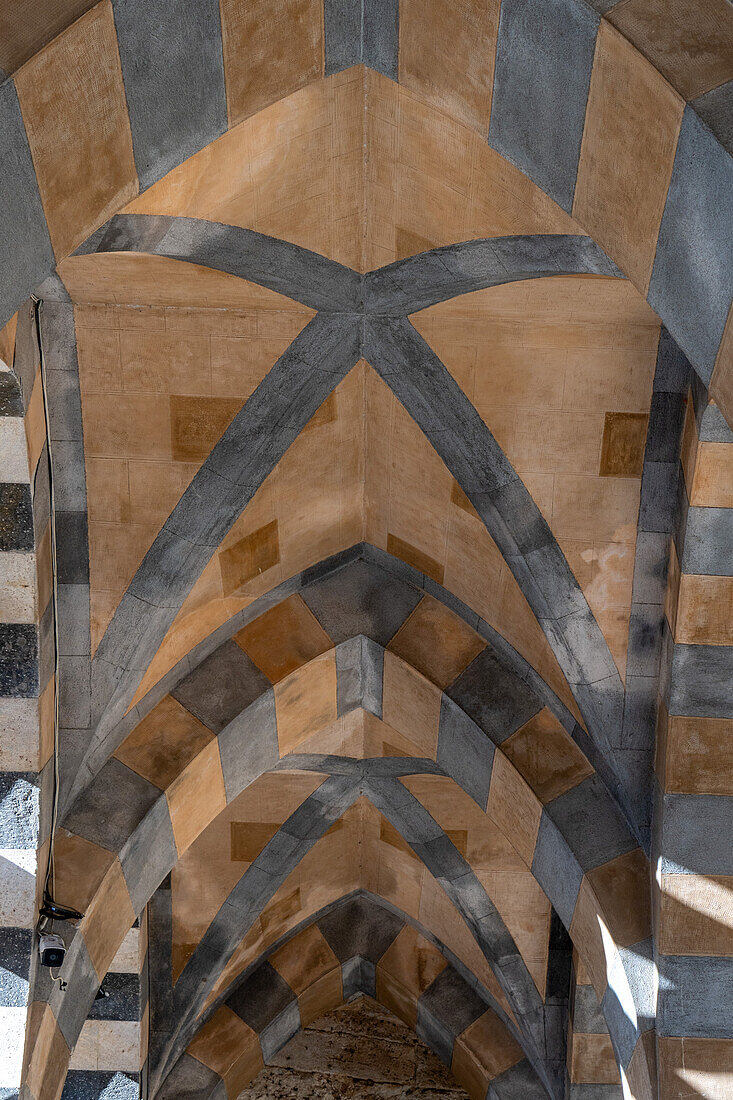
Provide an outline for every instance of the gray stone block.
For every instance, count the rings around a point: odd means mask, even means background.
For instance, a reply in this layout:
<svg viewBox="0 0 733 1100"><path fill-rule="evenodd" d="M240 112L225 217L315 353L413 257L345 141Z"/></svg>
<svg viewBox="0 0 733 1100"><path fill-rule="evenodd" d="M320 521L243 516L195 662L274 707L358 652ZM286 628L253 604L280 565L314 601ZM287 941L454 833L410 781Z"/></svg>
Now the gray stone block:
<svg viewBox="0 0 733 1100"><path fill-rule="evenodd" d="M594 775L587 778L575 787L551 801L544 810L560 831L583 870L587 871L633 849L636 844L615 802L598 776ZM562 917L559 907L555 906Z"/></svg>
<svg viewBox="0 0 733 1100"><path fill-rule="evenodd" d="M342 984L344 1001L347 1002L351 999L361 994L376 998L376 967L373 963L358 955L342 963Z"/></svg>
<svg viewBox="0 0 733 1100"><path fill-rule="evenodd" d="M219 733L253 702L270 688L270 681L235 642L227 641L190 673L171 693L190 712L213 731Z"/></svg>
<svg viewBox="0 0 733 1100"><path fill-rule="evenodd" d="M259 1035L285 1010L293 1004L297 1010L297 997L285 980L269 962L264 962L228 996L226 1004Z"/></svg>
<svg viewBox="0 0 733 1100"><path fill-rule="evenodd" d="M730 305L730 291L733 267L733 162L688 104L684 111L671 180L658 238L655 261L647 299L707 385L710 381Z"/></svg>
<svg viewBox="0 0 733 1100"><path fill-rule="evenodd" d="M219 6L216 0L176 0L173 6L166 0L154 0L140 13L134 0L114 0L113 7L132 133L134 152L141 192L226 130L227 114Z"/></svg>
<svg viewBox="0 0 733 1100"><path fill-rule="evenodd" d="M157 1094L160 1100L210 1100L214 1091L222 1082L218 1075L188 1054L184 1053L174 1066L170 1073L163 1082Z"/></svg>
<svg viewBox="0 0 733 1100"><path fill-rule="evenodd" d="M623 1100L623 1092L621 1084L579 1083L570 1083L569 1090L569 1100Z"/></svg>
<svg viewBox="0 0 733 1100"><path fill-rule="evenodd" d="M733 154L733 79L728 81L710 90L691 102L691 106L710 129L720 143L729 153Z"/></svg>
<svg viewBox="0 0 733 1100"><path fill-rule="evenodd" d="M523 1060L493 1079L489 1087L487 1100L545 1100L546 1092L544 1087L527 1060Z"/></svg>
<svg viewBox="0 0 733 1100"><path fill-rule="evenodd" d="M685 539L681 567L683 573L725 576L733 576L733 508L690 507L687 516Z"/></svg>
<svg viewBox="0 0 733 1100"><path fill-rule="evenodd" d="M11 927L0 928L0 1008L25 1008L28 1002L30 961L34 935L30 929Z"/></svg>
<svg viewBox="0 0 733 1100"><path fill-rule="evenodd" d="M0 849L34 850L38 847L39 824L39 789L37 777L33 773L19 772L0 772Z"/></svg>
<svg viewBox="0 0 733 1100"><path fill-rule="evenodd" d="M120 1071L82 1070L70 1070L67 1075L61 1095L61 1100L122 1100L138 1100L141 1094L140 1075Z"/></svg>
<svg viewBox="0 0 733 1100"><path fill-rule="evenodd" d="M86 512L86 484L83 445L83 441L79 440L63 440L55 441L52 448L55 480L55 502L58 511Z"/></svg>
<svg viewBox="0 0 733 1100"><path fill-rule="evenodd" d="M586 7L566 0L548 0L539 8L528 0L506 0L502 5L498 36L489 138L489 144L523 171L567 212L572 208L599 16Z"/></svg>
<svg viewBox="0 0 733 1100"><path fill-rule="evenodd" d="M679 458L681 438L685 409L685 403L683 394L664 391L654 390L650 404L649 423L645 450L644 461L663 462L677 462Z"/></svg>
<svg viewBox="0 0 733 1100"><path fill-rule="evenodd" d="M637 535L633 580L632 603L663 604L665 595L669 546L669 536L662 532L645 532L639 531Z"/></svg>
<svg viewBox="0 0 733 1100"><path fill-rule="evenodd" d="M260 775L277 764L279 753L274 695L270 687L228 724L219 735L219 747L227 799L229 803Z"/></svg>
<svg viewBox="0 0 733 1100"><path fill-rule="evenodd" d="M706 875L733 875L733 846L731 842L731 824L733 820L733 798L712 795L665 794L662 820L661 869L663 873L682 873Z"/></svg>
<svg viewBox="0 0 733 1100"><path fill-rule="evenodd" d="M325 0L324 9L325 55L325 75L329 76L354 65L362 64L396 81L398 77L399 9L397 0Z"/></svg>
<svg viewBox="0 0 733 1100"><path fill-rule="evenodd" d="M594 987L590 985L577 985L575 991L573 1018L573 1029L575 1033L590 1034L606 1034L608 1030L603 1013L597 999Z"/></svg>
<svg viewBox="0 0 733 1100"><path fill-rule="evenodd" d="M114 758L110 758L91 784L77 799L63 821L64 827L113 852L119 852L151 809L160 795L159 789Z"/></svg>
<svg viewBox="0 0 733 1100"><path fill-rule="evenodd" d="M0 697L37 698L39 682L38 647L36 629L33 624L11 624L0 624Z"/></svg>
<svg viewBox="0 0 733 1100"><path fill-rule="evenodd" d="M33 518L33 507L29 485L14 483L0 483L0 551L32 551L34 547Z"/></svg>
<svg viewBox="0 0 733 1100"><path fill-rule="evenodd" d="M634 604L630 618L626 670L627 676L656 678L658 674L662 640L662 630L664 615L663 607L658 604Z"/></svg>
<svg viewBox="0 0 733 1100"><path fill-rule="evenodd" d="M341 569L308 585L302 592L303 598L324 629L337 645L362 634L385 647L420 600L422 593L410 587L374 564L361 560L347 564Z"/></svg>
<svg viewBox="0 0 733 1100"><path fill-rule="evenodd" d="M301 1025L299 1009L297 1001L293 1001L261 1031L259 1038L264 1062L268 1063L299 1030Z"/></svg>
<svg viewBox="0 0 733 1100"><path fill-rule="evenodd" d="M538 712L542 706L540 701L523 680L505 666L491 646L487 646L446 690L445 694L457 704L480 728L488 733L494 742L500 744Z"/></svg>
<svg viewBox="0 0 733 1100"><path fill-rule="evenodd" d="M658 1033L663 1036L687 1036L713 1038L733 1038L733 969L730 958L698 956L667 956L659 955L660 981L660 1000L657 1024Z"/></svg>
<svg viewBox="0 0 733 1100"><path fill-rule="evenodd" d="M566 842L546 811L543 809L532 865L532 872L542 888L545 892L566 928L570 926L583 875L583 870L569 850Z"/></svg>
<svg viewBox="0 0 733 1100"><path fill-rule="evenodd" d="M417 1032L446 1063L450 1065L454 1039L462 1033L486 1011L486 1004L452 967L448 966L438 975L422 994L418 1002ZM436 1040L434 1046L430 1039Z"/></svg>
<svg viewBox="0 0 733 1100"><path fill-rule="evenodd" d="M470 717L448 696L442 695L437 754L437 762L482 809L486 809L494 758L494 745Z"/></svg>
<svg viewBox="0 0 733 1100"><path fill-rule="evenodd" d="M326 914L317 920L318 927L343 966L357 956L373 966L377 964L404 926L404 919L361 896L355 896L340 907Z"/></svg>
<svg viewBox="0 0 733 1100"><path fill-rule="evenodd" d="M101 987L106 996L94 1001L89 1012L88 1019L115 1021L137 1021L141 1018L140 1005L141 977L138 973L108 973L103 980Z"/></svg>
<svg viewBox="0 0 733 1100"><path fill-rule="evenodd" d="M5 80L0 87L0 131L3 135L4 153L0 170L0 326L5 324L33 290L54 269L55 261L16 90L12 80Z"/></svg>
<svg viewBox="0 0 733 1100"><path fill-rule="evenodd" d="M146 903L169 872L176 865L178 856L166 798L161 795L123 846L120 852L121 865L134 910L137 916L141 913Z"/></svg>
<svg viewBox="0 0 733 1100"><path fill-rule="evenodd" d="M58 584L58 595L59 653L65 656L90 656L90 620L89 585L78 584Z"/></svg>
<svg viewBox="0 0 733 1100"><path fill-rule="evenodd" d="M644 464L642 476L640 505L638 525L640 531L655 531L669 534L673 531L674 512L678 490L679 466L677 461L665 462L648 461Z"/></svg>
<svg viewBox="0 0 733 1100"><path fill-rule="evenodd" d="M733 647L675 644L673 657L669 714L676 715L733 718Z"/></svg>

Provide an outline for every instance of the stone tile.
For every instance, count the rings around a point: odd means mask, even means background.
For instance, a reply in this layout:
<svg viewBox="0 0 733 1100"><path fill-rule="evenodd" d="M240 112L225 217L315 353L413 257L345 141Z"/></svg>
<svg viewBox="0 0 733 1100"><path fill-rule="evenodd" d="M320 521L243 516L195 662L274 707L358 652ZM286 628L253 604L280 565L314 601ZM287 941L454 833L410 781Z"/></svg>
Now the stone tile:
<svg viewBox="0 0 733 1100"><path fill-rule="evenodd" d="M441 693L439 689L394 655L387 651L384 662L383 697L383 720L415 744L423 755L434 759L437 745L441 703Z"/></svg>
<svg viewBox="0 0 733 1100"><path fill-rule="evenodd" d="M731 801L725 797L703 794L666 794L664 799L661 872L666 873L693 873L705 875L733 875L733 852L728 841L731 810Z"/></svg>
<svg viewBox="0 0 733 1100"><path fill-rule="evenodd" d="M590 871L587 877L601 905L611 933L616 943L623 947L638 943L651 935L651 877L648 860L640 849L636 849Z"/></svg>
<svg viewBox="0 0 733 1100"><path fill-rule="evenodd" d="M660 982L665 982L666 990L660 1001L657 1029L660 1036L677 1035L713 1039L733 1039L733 979L729 959L679 956L660 956Z"/></svg>
<svg viewBox="0 0 733 1100"><path fill-rule="evenodd" d="M592 776L548 804L548 813L562 833L582 868L588 871L637 847L617 807L598 776Z"/></svg>
<svg viewBox="0 0 733 1100"><path fill-rule="evenodd" d="M540 13L531 10L520 0L514 0L508 5L503 3L498 35L489 144L523 171L567 212L572 208L598 22L596 13L571 6L562 0L551 0Z"/></svg>
<svg viewBox="0 0 733 1100"><path fill-rule="evenodd" d="M720 0L704 0L699 5L686 0L672 0L668 5L656 0L631 0L623 5L618 4L609 12L608 19L655 67L685 99L692 100L733 77L733 68L723 45L724 37L733 33L733 18L727 6ZM691 19L695 20L696 35L694 49L686 38Z"/></svg>
<svg viewBox="0 0 733 1100"><path fill-rule="evenodd" d="M444 566L421 549L391 533L387 535L387 551L442 586L444 575Z"/></svg>
<svg viewBox="0 0 733 1100"><path fill-rule="evenodd" d="M234 639L274 684L314 658L332 648L332 642L299 594L293 594L246 626L235 635Z"/></svg>
<svg viewBox="0 0 733 1100"><path fill-rule="evenodd" d="M441 603L427 595L407 619L389 644L390 650L441 688L447 688L487 645L473 630Z"/></svg>
<svg viewBox="0 0 733 1100"><path fill-rule="evenodd" d="M357 955L374 965L379 962L404 925L404 921L392 913L377 906L363 898L356 897L318 920L318 926L337 958L343 963Z"/></svg>
<svg viewBox="0 0 733 1100"><path fill-rule="evenodd" d="M132 132L133 148L142 191L222 133L228 127L219 10L215 0L194 4L180 0L172 10L164 1L158 6L148 5L144 14L136 13L132 0L114 0L114 15ZM162 42L156 32L164 19L169 29ZM193 40L199 47L193 51L188 48Z"/></svg>
<svg viewBox="0 0 733 1100"><path fill-rule="evenodd" d="M217 733L265 691L270 687L269 681L234 641L228 641L221 646L186 677L170 694L204 724Z"/></svg>
<svg viewBox="0 0 733 1100"><path fill-rule="evenodd" d="M395 81L398 79L399 5L396 0L380 0L365 7L359 0L352 0L345 4L327 0L324 6L325 75L330 76L354 65L363 64Z"/></svg>
<svg viewBox="0 0 733 1100"><path fill-rule="evenodd" d="M316 925L312 925L280 948L269 957L270 964L276 969L295 993L301 995L317 980L339 967L338 960Z"/></svg>
<svg viewBox="0 0 733 1100"><path fill-rule="evenodd" d="M112 758L105 764L92 783L77 799L62 822L66 828L111 851L117 852L151 809L160 793L158 788L117 760Z"/></svg>
<svg viewBox="0 0 733 1100"><path fill-rule="evenodd" d="M667 791L677 793L704 794L721 796L733 796L733 719L674 717L668 719L666 739L664 786Z"/></svg>
<svg viewBox="0 0 733 1100"><path fill-rule="evenodd" d="M56 258L63 258L137 193L137 177L111 3L107 0L84 15L21 68L15 80ZM93 177L85 169L91 162L97 166Z"/></svg>

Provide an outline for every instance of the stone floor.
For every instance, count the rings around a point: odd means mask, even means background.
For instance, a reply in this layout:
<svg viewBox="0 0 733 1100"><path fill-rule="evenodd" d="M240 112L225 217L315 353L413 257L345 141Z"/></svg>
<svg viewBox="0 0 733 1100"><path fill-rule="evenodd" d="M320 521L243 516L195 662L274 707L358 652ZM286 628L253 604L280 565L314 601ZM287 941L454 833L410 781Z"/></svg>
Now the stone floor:
<svg viewBox="0 0 733 1100"><path fill-rule="evenodd" d="M369 998L364 997L320 1018L293 1038L240 1096L239 1100L350 1100L402 1097L406 1100L467 1100L467 1094L460 1088L440 1060L398 1019Z"/></svg>

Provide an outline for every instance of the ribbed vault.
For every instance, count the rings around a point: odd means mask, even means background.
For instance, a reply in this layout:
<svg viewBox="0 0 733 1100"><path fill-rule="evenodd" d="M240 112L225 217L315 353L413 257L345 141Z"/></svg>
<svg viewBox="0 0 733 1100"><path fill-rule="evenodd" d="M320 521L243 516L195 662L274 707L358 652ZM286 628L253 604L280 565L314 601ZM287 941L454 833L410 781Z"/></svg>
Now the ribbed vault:
<svg viewBox="0 0 733 1100"><path fill-rule="evenodd" d="M564 0L445 4L440 0L287 0L274 12L241 0L41 2L30 17L19 3L0 16L0 403L4 473L0 493L0 700L3 726L0 825L10 902L0 945L17 1050L8 1088L26 1100L114 1096L232 1100L314 1016L365 993L413 1027L473 1099L715 1098L731 1058L729 763L731 648L731 190L727 5L709 0L696 8L697 50L688 49L690 14L685 2ZM44 889L84 915L62 926L69 950L57 982L38 962L33 929Z"/></svg>

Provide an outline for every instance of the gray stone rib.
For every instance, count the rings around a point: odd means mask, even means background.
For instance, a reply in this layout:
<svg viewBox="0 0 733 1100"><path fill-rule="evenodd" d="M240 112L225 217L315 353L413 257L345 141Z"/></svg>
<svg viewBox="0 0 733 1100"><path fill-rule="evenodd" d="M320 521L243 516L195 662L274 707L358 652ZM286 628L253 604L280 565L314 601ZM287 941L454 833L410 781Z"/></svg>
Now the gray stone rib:
<svg viewBox="0 0 733 1100"><path fill-rule="evenodd" d="M357 272L300 246L247 229L201 219L159 215L128 214L115 216L76 251L75 255L127 251L163 256L224 272L268 288L316 310L343 311L357 310L361 307L362 278Z"/></svg>
<svg viewBox="0 0 733 1100"><path fill-rule="evenodd" d="M586 236L537 234L472 240L441 247L400 260L365 275L365 308L369 314L403 316L467 293L512 281L576 274L594 274L624 278L622 274L595 242Z"/></svg>
<svg viewBox="0 0 733 1100"><path fill-rule="evenodd" d="M96 718L93 748L123 715L143 671L152 658L194 582L221 541L264 480L329 393L356 363L361 352L357 324L352 315L318 314L289 347L230 424L159 533L127 589L100 644L92 664Z"/></svg>
<svg viewBox="0 0 733 1100"><path fill-rule="evenodd" d="M591 733L611 765L617 768L613 748L620 736L624 689L607 643L546 521L491 433L434 352L405 319L384 319L367 324L364 354L411 415L468 496L498 546L545 633L579 703ZM625 805L632 828L637 825Z"/></svg>

